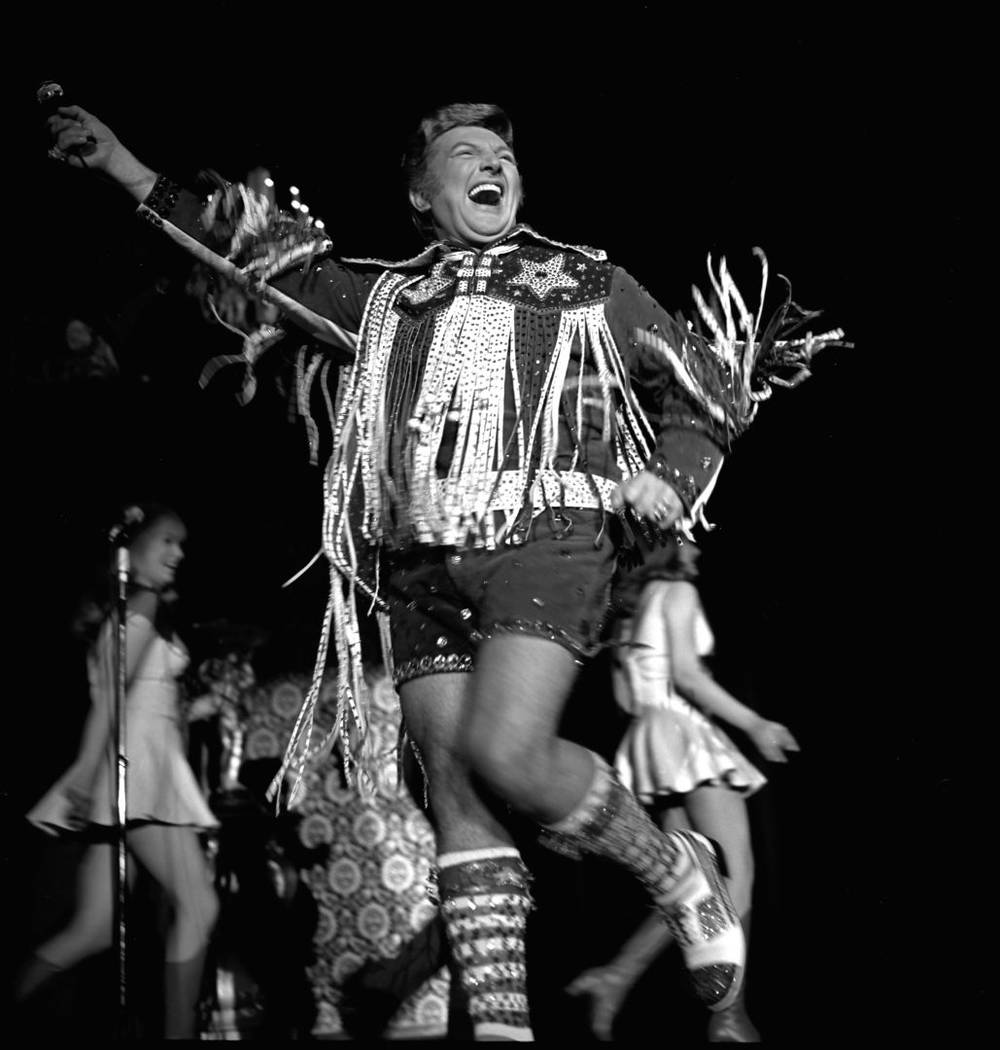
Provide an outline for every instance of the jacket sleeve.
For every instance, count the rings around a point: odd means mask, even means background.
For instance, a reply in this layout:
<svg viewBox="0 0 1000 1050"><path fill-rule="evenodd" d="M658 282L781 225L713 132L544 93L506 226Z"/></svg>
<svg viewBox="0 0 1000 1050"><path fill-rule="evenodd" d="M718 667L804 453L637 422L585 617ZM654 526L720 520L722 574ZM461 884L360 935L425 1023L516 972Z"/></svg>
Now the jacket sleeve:
<svg viewBox="0 0 1000 1050"><path fill-rule="evenodd" d="M315 313L352 333L358 333L368 296L379 274L376 268L366 269L349 267L338 261L329 251L313 254L308 260L269 277L267 283ZM205 202L196 195L161 174L140 208L139 212L156 226L158 220L167 221L195 240L225 255L228 246L219 244L213 230L206 227L204 221Z"/></svg>
<svg viewBox="0 0 1000 1050"><path fill-rule="evenodd" d="M726 437L719 425L680 386L667 360L654 350L639 343L634 334L636 328L657 331L671 321L662 307L624 269L616 268L613 273L610 294L605 307L605 316L632 381L632 393L646 414L656 434L656 446L645 468L664 479L675 489L689 515L712 483L722 463Z"/></svg>

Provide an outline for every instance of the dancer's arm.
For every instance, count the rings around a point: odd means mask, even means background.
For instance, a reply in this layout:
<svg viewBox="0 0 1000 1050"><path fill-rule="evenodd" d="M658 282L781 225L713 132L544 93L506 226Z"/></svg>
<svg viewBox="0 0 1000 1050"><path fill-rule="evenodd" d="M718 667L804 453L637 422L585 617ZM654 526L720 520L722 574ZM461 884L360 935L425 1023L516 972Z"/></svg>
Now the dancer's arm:
<svg viewBox="0 0 1000 1050"><path fill-rule="evenodd" d="M739 701L717 683L705 669L698 655L695 634L695 626L700 609L697 591L690 583L680 581L668 587L663 599L663 610L668 638L671 663L671 677L676 688L684 697L704 711L743 731L766 758L775 762L787 762L785 751L798 751L799 747L789 730L782 724L765 719Z"/></svg>

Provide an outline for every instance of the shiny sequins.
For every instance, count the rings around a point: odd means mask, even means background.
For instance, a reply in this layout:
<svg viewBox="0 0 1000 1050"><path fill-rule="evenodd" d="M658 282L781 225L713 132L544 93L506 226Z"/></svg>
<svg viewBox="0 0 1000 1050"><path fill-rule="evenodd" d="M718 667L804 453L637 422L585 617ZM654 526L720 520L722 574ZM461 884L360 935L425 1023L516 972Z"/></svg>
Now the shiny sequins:
<svg viewBox="0 0 1000 1050"><path fill-rule="evenodd" d="M523 286L529 289L536 298L541 301L545 300L550 293L559 289L578 289L580 281L565 271L566 258L562 253L553 255L546 259L532 258L525 253L519 261L521 265L520 273L508 282L512 286Z"/></svg>
<svg viewBox="0 0 1000 1050"><path fill-rule="evenodd" d="M401 662L394 668L394 684L397 688L408 681L428 674L447 673L465 673L473 671L473 660L470 654L450 653L423 656Z"/></svg>
<svg viewBox="0 0 1000 1050"><path fill-rule="evenodd" d="M738 967L733 964L712 964L693 970L690 974L695 993L698 998L704 1005L711 1006L717 1004L727 995L736 978Z"/></svg>

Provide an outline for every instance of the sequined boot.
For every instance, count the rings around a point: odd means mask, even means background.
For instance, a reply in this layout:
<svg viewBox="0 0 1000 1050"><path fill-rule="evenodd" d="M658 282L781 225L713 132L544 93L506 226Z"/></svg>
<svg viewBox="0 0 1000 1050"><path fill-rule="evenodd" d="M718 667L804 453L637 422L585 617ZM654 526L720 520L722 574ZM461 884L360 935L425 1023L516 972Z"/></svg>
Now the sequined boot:
<svg viewBox="0 0 1000 1050"><path fill-rule="evenodd" d="M475 1040L533 1041L527 1006L524 933L532 902L529 890L529 874L516 850L509 847L445 854L438 858L437 885L454 962L460 973L462 985L467 997Z"/></svg>
<svg viewBox="0 0 1000 1050"><path fill-rule="evenodd" d="M594 854L618 862L637 877L663 915L680 948L699 1000L712 1011L722 1010L738 1000L745 961L745 939L718 867L713 846L701 835L688 831L661 833L630 792L621 785L608 765L595 753L595 775L587 794L572 813L554 824L542 828L541 843L566 855Z"/></svg>

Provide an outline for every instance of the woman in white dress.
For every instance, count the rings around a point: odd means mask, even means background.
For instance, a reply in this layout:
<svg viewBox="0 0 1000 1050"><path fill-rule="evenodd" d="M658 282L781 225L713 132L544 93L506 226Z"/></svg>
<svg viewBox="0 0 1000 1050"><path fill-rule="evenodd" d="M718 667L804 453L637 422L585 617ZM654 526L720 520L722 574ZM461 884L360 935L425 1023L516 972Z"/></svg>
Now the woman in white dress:
<svg viewBox="0 0 1000 1050"><path fill-rule="evenodd" d="M768 721L735 699L713 679L700 660L712 651L714 641L694 583L697 548L679 536L672 539L647 576L630 615L621 619L618 631L619 655L614 674L615 699L633 718L616 752L616 769L623 783L647 806L654 808L665 831L689 827L720 844L725 859L729 892L748 936L754 864L745 799L767 782L764 776L747 760L715 720L723 721L743 731L766 759L786 763L786 752L800 750L789 730L778 722ZM611 1039L612 1024L628 993L655 958L671 942L672 934L657 916L644 922L609 964L583 972L569 987L570 994L591 996L591 1023L598 1038ZM746 1013L742 994L730 1007L710 1015L707 1041L752 1042L761 1039Z"/></svg>
<svg viewBox="0 0 1000 1050"><path fill-rule="evenodd" d="M219 909L210 872L198 839L198 830L217 826L185 757L179 723L177 680L188 665L188 652L168 622L176 570L182 559L187 530L178 515L167 507L149 506L128 508L134 521L129 544L131 571L127 610L126 669L127 804L126 837L130 867L137 860L162 887L172 906L173 916L166 943L164 1036L171 1039L195 1036L197 1003L207 944ZM66 927L38 948L21 974L16 994L22 999L34 992L47 978L112 945L113 885L112 803L116 745L112 734L115 618L105 614L88 653L91 705L76 761L26 816L34 825L51 834L85 833L92 842L80 865L75 913Z"/></svg>

